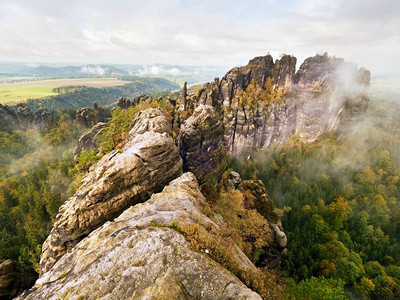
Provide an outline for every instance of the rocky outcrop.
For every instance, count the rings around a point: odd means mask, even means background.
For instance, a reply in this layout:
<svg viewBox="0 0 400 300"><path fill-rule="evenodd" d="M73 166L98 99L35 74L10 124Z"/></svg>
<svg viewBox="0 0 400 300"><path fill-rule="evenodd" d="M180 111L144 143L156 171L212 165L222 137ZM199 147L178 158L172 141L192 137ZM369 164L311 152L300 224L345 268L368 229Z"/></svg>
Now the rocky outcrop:
<svg viewBox="0 0 400 300"><path fill-rule="evenodd" d="M201 252L193 251L185 237L176 230L173 224L179 221L179 226L189 226L195 224L208 232L212 229L218 230L218 225L201 213L201 207L205 200L200 192L195 176L190 173L186 173L170 183L161 193L153 195L147 202L130 207L114 221L106 223L80 242L57 262L50 271L43 275L36 283L33 289L19 297L18 299L133 299L262 299L259 295L249 289L229 271L213 260L209 250L205 248ZM252 270L256 268L237 247L233 247L235 264L246 270Z"/></svg>
<svg viewBox="0 0 400 300"><path fill-rule="evenodd" d="M202 104L207 104L212 105L215 107L230 106L235 99L234 98L236 92L246 89L252 81L257 85L263 88L268 78L274 78L276 87L284 87L289 85L292 83L296 65L296 58L288 55L283 55L280 60L276 60L275 64L271 55L264 56L256 57L249 61L248 65L240 67L236 67L232 69L220 80L217 77L214 82L205 84L198 92L198 102Z"/></svg>
<svg viewBox="0 0 400 300"><path fill-rule="evenodd" d="M273 58L269 55L252 59L246 66L233 68L221 79L216 78L213 82L207 83L197 91L197 95L188 100L188 107L206 104L213 106L220 115L224 124L225 140L229 151L235 156L248 156L255 150L265 149L273 142L283 143L292 134L297 133L308 141L312 141L325 132L336 129L340 135L351 132L353 125L362 119L369 102L365 89L369 84L370 72L363 68L358 70L356 65L325 54L307 58L295 73L296 58L288 55L283 56L274 62ZM241 102L238 92L246 90L252 84L261 89L268 90L268 94L263 100L257 99L253 103L245 105Z"/></svg>
<svg viewBox="0 0 400 300"><path fill-rule="evenodd" d="M23 127L27 127L32 122L33 118L33 114L31 110L27 104L25 103L18 103L16 107L16 115L19 122Z"/></svg>
<svg viewBox="0 0 400 300"><path fill-rule="evenodd" d="M41 268L42 273L47 272L61 256L93 230L109 220L113 219L130 206L148 199L152 193L160 191L168 182L182 174L182 162L175 144L171 135L171 125L159 109L148 109L135 115L132 122L131 129L126 138L126 142L122 151L116 150L104 156L82 180L82 185L74 195L62 205L56 219L53 229L42 247Z"/></svg>
<svg viewBox="0 0 400 300"><path fill-rule="evenodd" d="M16 262L9 259L7 260L0 260L0 299L5 300L12 299L22 292L24 290L31 287L34 283L37 278L37 273L24 271L22 267Z"/></svg>
<svg viewBox="0 0 400 300"><path fill-rule="evenodd" d="M226 149L223 140L223 129L220 117L212 106L206 105L200 105L195 110L192 116L183 123L180 130L179 143L179 151L183 160L184 171L188 171L193 172L201 183L213 177L218 181L225 168L226 160Z"/></svg>
<svg viewBox="0 0 400 300"><path fill-rule="evenodd" d="M117 105L119 107L122 109L126 109L130 107L130 106L134 106L137 105L142 102L145 101L151 100L152 98L150 95L146 94L141 94L137 96L131 101L130 99L122 97L118 100Z"/></svg>
<svg viewBox="0 0 400 300"><path fill-rule="evenodd" d="M53 125L53 118L51 114L45 109L39 109L33 113L27 105L26 103L18 103L15 110L7 105L0 105L0 130L9 131L25 128L32 126L37 128L43 132L49 132Z"/></svg>
<svg viewBox="0 0 400 300"><path fill-rule="evenodd" d="M99 122L105 122L107 121L107 117L105 112L103 108L101 107L95 102L94 104L94 108L87 107L80 109L79 108L76 112L75 121L78 127L83 128L87 128L91 127Z"/></svg>
<svg viewBox="0 0 400 300"><path fill-rule="evenodd" d="M244 197L246 207L256 209L264 218L268 220L269 227L274 231L274 242L266 252L267 254L262 259L262 265L267 265L271 268L275 268L284 258L287 254L287 250L286 248L288 240L282 226L280 218L275 212L275 205L268 195L265 186L261 180L246 180L241 182L238 188L242 193Z"/></svg>
<svg viewBox="0 0 400 300"><path fill-rule="evenodd" d="M19 124L18 121L15 111L8 106L9 105L4 105L0 104L0 126L1 130L6 131L10 131L17 128Z"/></svg>
<svg viewBox="0 0 400 300"><path fill-rule="evenodd" d="M88 131L82 134L80 138L79 137L78 145L74 150L74 158L76 159L80 154L83 151L89 152L96 148L100 147L100 137L104 130L107 126L107 124L102 122L100 122L95 125Z"/></svg>
<svg viewBox="0 0 400 300"><path fill-rule="evenodd" d="M132 104L130 99L124 97L120 97L117 103L117 106L121 108L121 109L125 109L129 108Z"/></svg>
<svg viewBox="0 0 400 300"><path fill-rule="evenodd" d="M223 184L225 190L234 189L238 189L239 186L242 181L241 178L240 174L234 171L232 171L228 173L227 178L224 179Z"/></svg>
<svg viewBox="0 0 400 300"><path fill-rule="evenodd" d="M38 127L44 132L50 132L50 131L53 127L53 118L51 114L45 109L39 109L33 113L33 119L32 123L33 125Z"/></svg>
<svg viewBox="0 0 400 300"><path fill-rule="evenodd" d="M276 215L274 211L275 207L274 203L267 194L266 188L261 180L246 180L240 183L238 188L243 194L245 199L245 203L247 207L251 208L255 208L258 212L268 220L272 222L277 223L279 219L277 215Z"/></svg>

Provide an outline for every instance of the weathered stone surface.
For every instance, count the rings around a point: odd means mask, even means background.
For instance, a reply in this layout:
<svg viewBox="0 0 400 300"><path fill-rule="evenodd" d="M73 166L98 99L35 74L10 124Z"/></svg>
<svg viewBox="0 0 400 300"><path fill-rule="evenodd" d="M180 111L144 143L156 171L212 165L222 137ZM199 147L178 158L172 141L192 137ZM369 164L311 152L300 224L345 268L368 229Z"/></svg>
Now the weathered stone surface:
<svg viewBox="0 0 400 300"><path fill-rule="evenodd" d="M200 105L195 110L192 116L185 121L181 127L179 139L179 151L183 159L184 171L188 171L193 172L201 183L212 177L218 180L225 168L226 154L226 150L223 137L223 129L220 117L212 106L206 105Z"/></svg>
<svg viewBox="0 0 400 300"><path fill-rule="evenodd" d="M118 101L117 106L121 108L121 109L125 109L129 108L132 104L130 99L122 97L120 97Z"/></svg>
<svg viewBox="0 0 400 300"><path fill-rule="evenodd" d="M34 283L37 278L37 274L32 272L28 272L24 271L18 263L9 259L7 260L0 260L0 299L5 300L12 299L18 295L26 289L31 287Z"/></svg>
<svg viewBox="0 0 400 300"><path fill-rule="evenodd" d="M283 259L286 255L287 237L283 229L279 216L274 212L275 206L273 202L267 194L266 189L262 181L258 180L244 180L239 186L239 190L243 193L245 201L245 205L250 208L254 208L263 216L268 220L269 227L274 231L274 242L270 248L269 247L268 255L263 258L264 260L261 264L267 265L271 268L275 268Z"/></svg>
<svg viewBox="0 0 400 300"><path fill-rule="evenodd" d="M132 129L127 136L125 145L122 152L116 150L104 156L82 180L82 184L74 196L69 199L61 207L53 228L42 248L41 267L42 273L48 271L60 257L66 253L67 249L72 247L93 230L108 220L113 219L130 206L148 199L153 192L158 192L167 184L182 173L182 162L171 135L171 126L160 110L156 109L149 109L136 115L133 119Z"/></svg>
<svg viewBox="0 0 400 300"><path fill-rule="evenodd" d="M80 138L79 137L78 145L74 150L74 158L77 158L83 150L84 151L89 152L96 148L100 147L100 141L99 139L101 135L104 131L104 128L107 127L107 123L100 122L95 125L88 131L82 134Z"/></svg>
<svg viewBox="0 0 400 300"><path fill-rule="evenodd" d="M240 174L234 171L230 171L223 183L224 187L226 190L231 189L237 189L242 181L241 178Z"/></svg>
<svg viewBox="0 0 400 300"><path fill-rule="evenodd" d="M30 294L26 293L17 299L56 299L61 298L76 299L81 296L85 299L262 299L259 295L249 289L230 272L212 259L207 253L205 248L203 253L192 251L183 235L167 226L175 220L179 220L180 224L199 224L205 228L217 228L219 226L201 213L201 205L205 200L201 194L195 176L191 173L186 173L170 183L161 193L153 195L147 202L133 206L125 211L114 221L106 223L76 245L71 252L66 254L46 273L38 280ZM254 266L238 248L234 247L237 252L237 265L254 270Z"/></svg>
<svg viewBox="0 0 400 300"><path fill-rule="evenodd" d="M275 238L277 243L279 247L284 248L287 246L287 237L286 235L281 229L278 225L279 224L269 223L270 227L274 230L275 234Z"/></svg>

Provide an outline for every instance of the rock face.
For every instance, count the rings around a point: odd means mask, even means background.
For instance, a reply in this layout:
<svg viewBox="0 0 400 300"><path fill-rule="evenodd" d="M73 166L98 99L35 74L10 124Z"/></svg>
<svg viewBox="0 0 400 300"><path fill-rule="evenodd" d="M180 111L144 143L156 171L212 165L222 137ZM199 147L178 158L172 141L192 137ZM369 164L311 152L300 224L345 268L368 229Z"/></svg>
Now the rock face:
<svg viewBox="0 0 400 300"><path fill-rule="evenodd" d="M34 283L38 276L34 273L25 272L18 263L14 261L10 260L0 260L0 299L5 300L12 299L19 294L25 289L30 288Z"/></svg>
<svg viewBox="0 0 400 300"><path fill-rule="evenodd" d="M82 134L80 138L79 137L78 145L74 150L74 156L75 158L79 156L82 151L90 152L94 149L99 147L100 143L99 139L104 129L107 125L106 123L100 122L95 125L88 131Z"/></svg>
<svg viewBox="0 0 400 300"><path fill-rule="evenodd" d="M223 129L220 117L212 106L206 105L200 105L195 110L192 116L183 123L180 130L179 143L179 151L183 160L184 171L188 171L193 172L201 183L212 177L218 180L225 168L226 150L223 139Z"/></svg>
<svg viewBox="0 0 400 300"><path fill-rule="evenodd" d="M184 236L168 226L177 219L182 224L198 224L205 228L218 228L218 225L202 214L200 208L205 199L200 193L196 179L192 173L186 173L170 183L161 193L153 195L147 202L130 207L114 221L106 223L76 245L71 252L66 254L55 264L53 268L39 279L31 291L22 295L17 299L57 299L61 298L76 299L225 299L262 299L259 295L249 289L230 272L213 260L206 250L202 253L191 250ZM237 250L236 263L244 268L255 268L240 250Z"/></svg>
<svg viewBox="0 0 400 300"><path fill-rule="evenodd" d="M296 58L286 55L275 61L268 55L263 57L257 57L249 61L248 66L232 68L221 80L217 78L213 81L204 85L191 100L192 104L186 106L205 104L213 106L220 115L224 124L225 138L229 152L237 156L247 156L253 151L267 148L273 142L283 143L291 134L298 133L306 140L312 141L325 132L336 129L340 135L351 131L352 126L361 119L367 108L369 100L364 90L369 84L370 72L363 68L357 70L357 66L337 58L333 58L326 55L318 55L306 59L297 72L295 72ZM272 91L277 94L281 93L286 96L277 101L258 102L254 105L242 105L239 100L238 92L245 90L252 83L261 88L266 89L269 82Z"/></svg>
<svg viewBox="0 0 400 300"><path fill-rule="evenodd" d="M171 125L159 109L148 109L135 115L132 124L132 128L126 138L126 143L121 154L118 149L104 156L82 180L82 184L74 196L65 202L61 207L53 228L42 248L41 267L41 273L47 272L61 256L65 254L69 248L76 244L93 230L109 220L113 219L130 206L148 199L152 193L160 191L168 182L182 174L182 162L171 135Z"/></svg>

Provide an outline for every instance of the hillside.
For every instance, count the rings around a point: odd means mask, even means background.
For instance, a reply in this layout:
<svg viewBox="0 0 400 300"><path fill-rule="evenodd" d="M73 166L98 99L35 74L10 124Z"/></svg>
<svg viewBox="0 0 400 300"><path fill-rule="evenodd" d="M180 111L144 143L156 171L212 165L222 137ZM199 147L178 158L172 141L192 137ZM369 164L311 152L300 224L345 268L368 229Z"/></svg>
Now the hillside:
<svg viewBox="0 0 400 300"><path fill-rule="evenodd" d="M121 97L128 97L133 98L141 94L146 93L168 92L179 88L179 86L167 80L158 78L136 78L133 81L121 86L99 88L83 87L78 86L57 88L56 91L60 94L39 99L28 99L27 102L28 106L33 110L44 109L50 110L67 109L75 109L90 106L95 102L102 106L111 106L116 104L117 100Z"/></svg>

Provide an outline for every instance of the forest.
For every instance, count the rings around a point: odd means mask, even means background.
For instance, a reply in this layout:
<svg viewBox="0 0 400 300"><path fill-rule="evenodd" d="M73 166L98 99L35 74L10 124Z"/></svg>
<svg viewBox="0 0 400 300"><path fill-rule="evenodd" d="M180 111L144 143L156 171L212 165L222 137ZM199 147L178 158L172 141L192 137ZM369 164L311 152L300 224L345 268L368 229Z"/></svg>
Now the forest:
<svg viewBox="0 0 400 300"><path fill-rule="evenodd" d="M227 170L234 170L240 173L242 179L260 179L265 185L269 196L277 206L274 213L280 216L288 239L288 254L279 267L279 274L270 274L283 278L285 290L280 296L290 299L321 299L321 294L326 299L395 299L400 297L400 155L399 104L382 100L371 100L365 120L348 136L338 136L333 132L325 134L315 141L308 144L295 134L285 144L275 144L265 151L253 153L248 159L228 158ZM60 205L74 193L82 175L104 154L115 148L123 141L133 115L138 111L150 107L159 107L170 117L175 111L169 102L152 100L126 110L115 109L101 138L101 150L96 149L89 153L83 152L75 165L72 154L78 138L84 130L76 127L73 114L61 110L54 114L56 125L49 133L41 133L35 129L19 130L8 133L0 130L0 259L10 258L18 261L25 269L38 271L42 244L49 233ZM257 228L265 223L253 211L245 209L237 192L220 192L210 205L211 209L223 216L231 225L230 232L235 241L256 264L260 254L249 244L244 235L249 234L255 237L261 246L267 242Z"/></svg>
<svg viewBox="0 0 400 300"><path fill-rule="evenodd" d="M240 172L243 178L262 179L271 198L277 206L276 212L281 216L284 229L288 237L288 257L282 262L281 269L296 282L301 283L296 289L304 285L303 293L311 293L311 289L333 286L342 290L342 295L356 299L367 297L375 299L394 299L400 297L400 205L399 200L400 158L398 150L400 145L399 116L400 104L381 100L370 101L368 113L364 120L349 137L340 137L333 133L328 133L311 143L303 142L300 137L295 135L282 145L275 144L266 151L255 153L247 160L231 158L229 167ZM320 278L332 280L329 286Z"/></svg>

